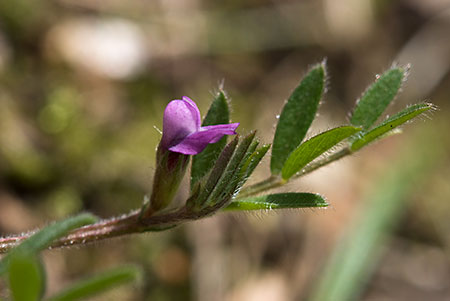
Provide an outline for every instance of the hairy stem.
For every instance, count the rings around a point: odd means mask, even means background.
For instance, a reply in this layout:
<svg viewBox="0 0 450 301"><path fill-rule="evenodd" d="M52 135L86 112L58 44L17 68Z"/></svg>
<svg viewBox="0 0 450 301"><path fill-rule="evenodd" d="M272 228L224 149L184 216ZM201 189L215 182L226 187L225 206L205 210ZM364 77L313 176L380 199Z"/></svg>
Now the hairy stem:
<svg viewBox="0 0 450 301"><path fill-rule="evenodd" d="M175 211L165 213L158 215L154 215L149 218L142 219L140 210L133 211L129 214L109 219L101 220L94 224L88 225L72 231L67 235L55 241L49 248L55 248L85 244L106 239L130 234L154 231L158 231L173 227L184 222L195 220L209 216L224 206L230 200L226 199L213 206L204 208L198 211L194 211L188 210L185 206ZM0 238L0 254L5 253L26 239L33 235L36 231L23 234Z"/></svg>
<svg viewBox="0 0 450 301"><path fill-rule="evenodd" d="M128 215L105 220L101 220L94 224L88 225L72 231L67 235L54 242L50 247L51 248L81 244L118 236L139 232L140 226L137 222L137 212L134 212ZM0 253L5 253L22 242L24 240L33 235L36 231L0 238Z"/></svg>
<svg viewBox="0 0 450 301"><path fill-rule="evenodd" d="M150 216L142 219L140 210L134 211L129 214L109 219L100 220L99 222L76 229L53 243L49 248L54 248L85 244L92 242L125 235L153 231L157 231L173 227L184 222L195 220L209 216L224 206L225 206L229 199L217 203L215 206L204 208L198 211L193 211L183 207L175 211ZM267 190L279 187L287 183L287 181L282 179L278 176L272 176L267 179L250 186L242 190L237 198L242 198L254 195ZM352 150L345 148L327 157L312 163L290 179L298 178L307 174L321 167L338 160L350 154ZM0 238L0 254L7 252L35 233L36 231Z"/></svg>

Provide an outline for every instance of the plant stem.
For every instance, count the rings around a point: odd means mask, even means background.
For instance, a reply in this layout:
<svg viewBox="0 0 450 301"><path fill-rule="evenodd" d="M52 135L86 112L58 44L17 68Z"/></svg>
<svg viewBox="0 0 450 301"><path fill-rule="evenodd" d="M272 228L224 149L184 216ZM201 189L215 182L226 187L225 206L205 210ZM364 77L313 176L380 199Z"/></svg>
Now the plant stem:
<svg viewBox="0 0 450 301"><path fill-rule="evenodd" d="M49 248L54 248L85 244L106 239L130 234L163 230L177 225L184 222L195 220L209 216L224 206L227 201L222 201L211 207L207 207L199 211L192 211L184 207L174 211L150 216L151 217L141 218L141 210L134 211L127 215L123 215L115 218L101 220L95 224L89 225L73 230L67 235L54 242ZM243 189L240 193L237 198L242 198L254 195L263 191L279 187L285 184L290 180L301 177L321 167L331 163L351 154L350 148L345 148L327 157L312 163L294 176L289 180L285 180L278 176L272 176L262 181ZM28 233L0 238L0 254L5 253L26 239L33 235L36 231L28 232Z"/></svg>
<svg viewBox="0 0 450 301"><path fill-rule="evenodd" d="M109 219L101 220L94 224L88 225L72 231L67 235L57 240L49 246L49 249L84 244L125 235L153 231L158 231L173 227L181 223L207 217L227 204L225 200L213 206L205 208L199 211L194 211L188 210L185 206L175 211L165 213L158 215L154 215L149 218L141 219L141 210L134 211L129 214ZM36 231L23 234L0 238L0 254L5 253L26 239L33 235Z"/></svg>
<svg viewBox="0 0 450 301"><path fill-rule="evenodd" d="M261 192L279 187L284 185L290 181L297 178L301 177L314 171L321 167L322 167L340 159L352 153L349 147L346 147L337 152L334 153L322 159L315 161L308 165L302 170L291 178L287 180L282 179L280 176L272 176L260 182L256 183L241 190L237 198L239 199L255 195Z"/></svg>
<svg viewBox="0 0 450 301"><path fill-rule="evenodd" d="M110 219L101 220L94 224L88 225L72 231L67 235L54 242L49 248L83 244L90 242L118 236L126 234L137 233L140 225L136 221L137 212L134 212L128 215ZM33 231L27 233L0 238L0 253L5 253L22 242L24 240L33 235L37 231Z"/></svg>

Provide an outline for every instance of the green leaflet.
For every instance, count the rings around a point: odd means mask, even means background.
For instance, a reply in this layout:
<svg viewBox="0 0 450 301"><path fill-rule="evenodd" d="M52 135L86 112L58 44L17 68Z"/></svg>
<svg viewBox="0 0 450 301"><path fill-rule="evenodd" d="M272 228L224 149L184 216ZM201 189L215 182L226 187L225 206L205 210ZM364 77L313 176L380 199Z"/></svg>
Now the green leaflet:
<svg viewBox="0 0 450 301"><path fill-rule="evenodd" d="M243 177L244 181L245 180L252 174L254 170L261 161L269 149L271 145L270 144L266 144L259 148L251 154L251 155L246 161L244 166L245 174Z"/></svg>
<svg viewBox="0 0 450 301"><path fill-rule="evenodd" d="M213 206L223 201L232 195L234 191L234 187L238 184L241 178L240 173L241 167L245 159L248 154L248 150L252 143L255 136L255 131L244 138L238 146L235 151L231 159L222 175L214 189L204 204L208 206Z"/></svg>
<svg viewBox="0 0 450 301"><path fill-rule="evenodd" d="M282 171L282 178L287 180L313 160L343 140L353 135L362 129L350 126L344 126L332 129L313 137L302 144L298 148L293 151L284 164Z"/></svg>
<svg viewBox="0 0 450 301"><path fill-rule="evenodd" d="M323 197L317 194L309 193L279 193L270 195L258 196L235 200L227 206L224 210L231 211L254 210L280 209L289 208L298 208L321 207L326 207L329 205Z"/></svg>
<svg viewBox="0 0 450 301"><path fill-rule="evenodd" d="M281 171L286 160L290 154L303 140L316 114L320 100L324 91L325 83L325 63L321 63L312 68L300 83L298 87L294 90L283 109L278 122L273 142L271 162L271 170L272 174L279 174Z"/></svg>
<svg viewBox="0 0 450 301"><path fill-rule="evenodd" d="M55 240L66 234L71 230L85 225L94 223L97 219L94 215L85 213L50 225L33 235L8 253L0 262L0 275L4 273L11 257L17 253L34 254L48 247Z"/></svg>
<svg viewBox="0 0 450 301"><path fill-rule="evenodd" d="M252 136L252 140L250 146L246 149L245 154L240 161L237 167L229 170L233 170L233 175L229 181L224 180L227 184L220 195L219 201L226 199L230 200L236 192L240 189L247 179L246 176L249 165L248 164L250 159L255 152L258 145L259 145L259 141ZM244 150L245 145L241 146Z"/></svg>
<svg viewBox="0 0 450 301"><path fill-rule="evenodd" d="M125 266L123 267L116 268L82 281L62 291L55 296L48 299L50 301L68 301L83 300L94 295L98 294L134 280L141 278L141 272L138 268L131 266Z"/></svg>
<svg viewBox="0 0 450 301"><path fill-rule="evenodd" d="M210 171L225 145L226 145L227 137L225 136L216 143L208 145L202 152L194 156L193 157L191 173L191 190L198 181ZM202 126L221 124L226 124L230 122L228 105L226 97L223 91L219 91L215 97L203 121Z"/></svg>
<svg viewBox="0 0 450 301"><path fill-rule="evenodd" d="M203 180L196 185L191 196L187 202L188 209L200 209L209 206L216 206L220 207L226 205L245 182L249 176L260 162L270 147L270 145L265 145L257 149L259 143L255 138L255 131L242 140L236 148L238 137L226 146L216 163L208 178Z"/></svg>
<svg viewBox="0 0 450 301"><path fill-rule="evenodd" d="M207 179L201 182L205 182L204 185L197 185L193 191L193 196L188 200L187 205L190 207L200 207L204 204L211 194L222 176L233 155L239 140L239 136L237 136L227 145L226 145L216 162Z"/></svg>
<svg viewBox="0 0 450 301"><path fill-rule="evenodd" d="M433 108L433 105L428 103L423 103L421 104L416 104L408 107L398 113L387 119L379 125L367 132L358 137L351 145L351 150L356 151L367 145L375 140L380 138L394 129L417 116Z"/></svg>
<svg viewBox="0 0 450 301"><path fill-rule="evenodd" d="M387 71L382 75L371 85L357 102L350 121L352 125L361 126L366 130L370 128L380 116L394 98L398 92L405 77L405 70L402 68L394 68Z"/></svg>
<svg viewBox="0 0 450 301"><path fill-rule="evenodd" d="M45 272L42 265L37 256L33 254L15 253L10 259L8 268L9 284L13 300L18 301L36 301L41 299L45 291Z"/></svg>

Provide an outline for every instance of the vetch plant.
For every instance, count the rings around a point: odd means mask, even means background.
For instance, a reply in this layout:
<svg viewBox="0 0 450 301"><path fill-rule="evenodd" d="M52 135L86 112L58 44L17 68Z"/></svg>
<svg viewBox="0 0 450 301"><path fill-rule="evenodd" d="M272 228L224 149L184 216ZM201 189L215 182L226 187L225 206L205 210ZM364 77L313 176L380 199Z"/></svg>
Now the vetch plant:
<svg viewBox="0 0 450 301"><path fill-rule="evenodd" d="M203 121L195 102L186 96L169 102L164 113L162 138L157 148L155 173L150 197L145 197L143 206L128 214L108 219L77 225L56 234L47 229L37 233L28 233L0 238L0 253L13 250L1 260L0 273L12 273L16 265L15 254L26 254L17 257L19 261L25 258L24 264L31 267L37 276L40 266L32 263L41 249L82 244L134 233L166 230L187 222L207 217L223 211L262 210L288 208L327 207L328 203L321 195L313 193L293 192L266 194L262 193L285 184L353 153L374 142L399 132L399 127L414 118L434 109L433 105L426 103L415 104L378 123L379 118L397 94L405 80L408 68L394 67L382 74L363 94L356 104L348 124L331 129L305 140L308 131L315 117L326 86L326 67L324 62L313 66L292 93L281 111L272 144L261 144L254 130L244 137L236 134L239 123L230 123L228 101L225 93L221 90L217 93ZM244 185L271 147L270 175L267 179L249 186ZM182 205L174 206L172 202L185 175L191 160L190 195ZM11 288L15 285L15 278L10 276ZM36 288L36 295L42 291ZM36 239L40 235L47 238ZM41 241L38 245L32 241Z"/></svg>

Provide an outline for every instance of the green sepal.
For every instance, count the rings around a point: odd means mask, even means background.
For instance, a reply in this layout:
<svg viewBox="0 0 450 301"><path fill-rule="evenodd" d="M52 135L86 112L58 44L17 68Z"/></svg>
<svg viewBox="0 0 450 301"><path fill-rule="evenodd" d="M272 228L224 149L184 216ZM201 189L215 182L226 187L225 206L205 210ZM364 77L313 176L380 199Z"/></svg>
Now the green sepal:
<svg viewBox="0 0 450 301"><path fill-rule="evenodd" d="M289 179L313 160L339 143L343 140L353 135L362 129L350 126L344 126L332 129L313 137L302 144L298 148L293 151L284 164L282 171L282 178L285 180Z"/></svg>
<svg viewBox="0 0 450 301"><path fill-rule="evenodd" d="M228 211L236 211L259 210L281 209L290 208L303 208L326 207L329 205L321 195L312 193L279 193L277 194L265 195L233 200L228 206L222 209Z"/></svg>
<svg viewBox="0 0 450 301"><path fill-rule="evenodd" d="M310 126L316 115L317 110L325 88L326 73L325 68L325 62L324 62L313 67L303 79L298 86L293 92L284 106L277 125L272 148L271 162L270 166L272 174L279 174L281 171L285 162L290 154L303 140Z"/></svg>

